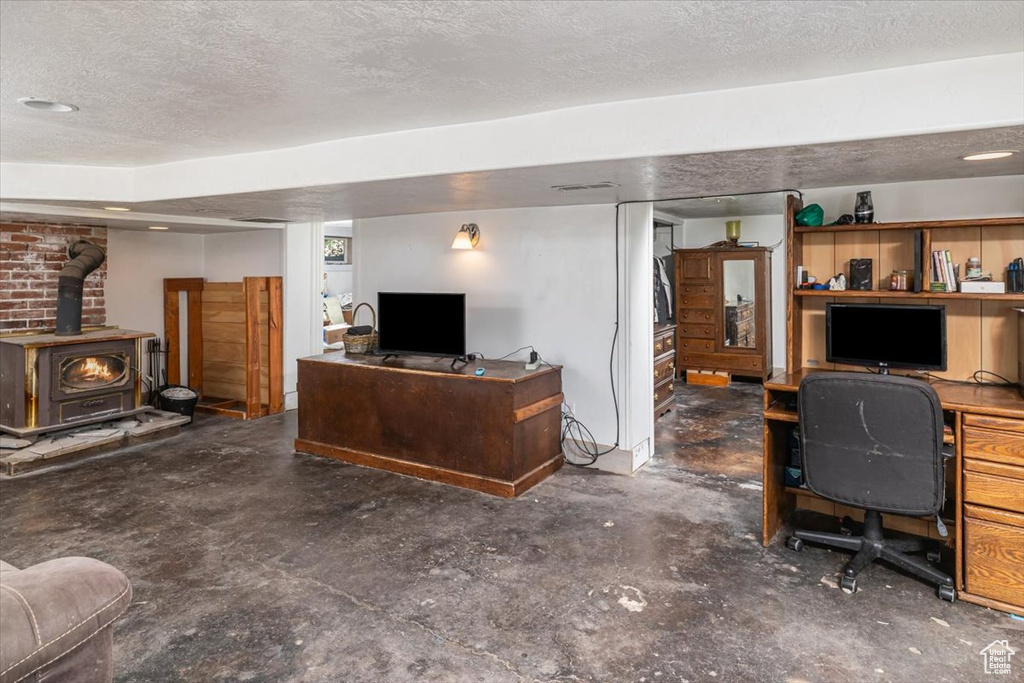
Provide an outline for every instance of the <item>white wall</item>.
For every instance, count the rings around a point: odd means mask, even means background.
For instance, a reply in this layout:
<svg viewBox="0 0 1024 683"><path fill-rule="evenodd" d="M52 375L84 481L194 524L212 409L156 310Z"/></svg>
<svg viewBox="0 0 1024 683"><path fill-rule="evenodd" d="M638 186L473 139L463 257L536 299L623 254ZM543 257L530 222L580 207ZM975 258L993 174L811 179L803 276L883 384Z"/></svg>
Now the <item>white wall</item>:
<svg viewBox="0 0 1024 683"><path fill-rule="evenodd" d="M107 263L107 275L105 294L108 324L136 330L154 332L158 338L164 339L164 305L163 282L164 278L204 277L203 247L204 235L128 230L108 230ZM148 355L144 352L142 371L149 374ZM182 338L182 344L187 344L187 333Z"/></svg>
<svg viewBox="0 0 1024 683"><path fill-rule="evenodd" d="M354 223L355 299L375 304L378 291L466 292L467 298L467 350L481 352L488 358L497 358L526 345L533 345L547 362L563 365L563 389L567 402L603 445L615 443L616 425L609 380L609 359L616 315L615 262L616 208L606 205L427 214L358 220ZM472 251L454 251L449 247L460 226L468 222L478 223L481 231L480 247ZM650 300L650 274L644 283ZM650 221L646 233L650 243Z"/></svg>
<svg viewBox="0 0 1024 683"><path fill-rule="evenodd" d="M335 296L353 291L353 264L341 265L325 264L328 295ZM351 220L341 222L330 222L324 224L324 236L352 237L353 232Z"/></svg>
<svg viewBox="0 0 1024 683"><path fill-rule="evenodd" d="M787 309L785 219L784 215L770 215L691 219L682 221L682 245L677 240L677 247L696 248L706 246L725 239L725 224L727 220L741 220L741 242L759 242L761 246L769 247L781 243L772 253L771 271L772 289L771 293L772 323L772 365L777 368L786 369L786 313Z"/></svg>
<svg viewBox="0 0 1024 683"><path fill-rule="evenodd" d="M1017 216L1024 214L1024 177L1018 176L925 181L873 185L809 189L803 192L804 207L815 202L824 208L826 224L842 214L853 213L857 191L871 190L876 222Z"/></svg>
<svg viewBox="0 0 1024 683"><path fill-rule="evenodd" d="M211 234L204 237L203 245L204 263L204 275L209 282L224 282L241 281L243 277L278 276L283 274L284 244L284 230L276 229L265 229L246 232Z"/></svg>

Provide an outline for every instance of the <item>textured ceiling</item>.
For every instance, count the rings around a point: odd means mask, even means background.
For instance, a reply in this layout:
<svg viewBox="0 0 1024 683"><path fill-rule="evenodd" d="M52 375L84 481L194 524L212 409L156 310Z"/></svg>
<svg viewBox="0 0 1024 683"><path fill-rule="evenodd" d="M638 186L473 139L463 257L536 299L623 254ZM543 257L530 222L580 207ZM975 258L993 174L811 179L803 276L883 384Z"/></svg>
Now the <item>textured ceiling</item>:
<svg viewBox="0 0 1024 683"><path fill-rule="evenodd" d="M655 211L671 217L680 219L719 218L781 214L785 212L785 194L778 192L731 196L720 196L673 200L656 202L654 206Z"/></svg>
<svg viewBox="0 0 1024 683"><path fill-rule="evenodd" d="M851 185L869 186L882 183L1005 175L1024 176L1024 154L987 162L963 162L961 155L987 149L1024 149L1024 127L1003 128L818 145L679 156L652 157L411 178L138 203L130 205L137 212L228 219L245 215L279 217L295 222L531 206L548 206L699 197ZM554 185L613 181L619 187L603 190L566 192L550 189ZM97 203L65 202L69 205L97 208Z"/></svg>
<svg viewBox="0 0 1024 683"><path fill-rule="evenodd" d="M1024 51L1024 2L682 2L424 2L69 1L65 2L6 0L0 3L0 157L3 161L130 166L278 148L374 133L484 120L588 104L797 80L966 57ZM16 103L25 96L72 102L82 109L74 114L44 114Z"/></svg>

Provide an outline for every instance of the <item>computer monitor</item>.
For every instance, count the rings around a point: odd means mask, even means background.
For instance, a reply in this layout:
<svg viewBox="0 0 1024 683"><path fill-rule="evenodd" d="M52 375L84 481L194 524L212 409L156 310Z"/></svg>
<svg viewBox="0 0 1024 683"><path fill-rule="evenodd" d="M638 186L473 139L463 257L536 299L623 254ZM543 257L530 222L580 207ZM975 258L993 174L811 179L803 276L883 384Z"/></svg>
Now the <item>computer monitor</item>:
<svg viewBox="0 0 1024 683"><path fill-rule="evenodd" d="M406 354L429 355L448 357L463 357L466 353L466 295L462 293L424 293L380 292L378 296L378 315L379 353L390 355Z"/></svg>
<svg viewBox="0 0 1024 683"><path fill-rule="evenodd" d="M826 308L826 361L836 363L880 368L885 373L890 368L943 371L947 368L946 347L946 312L944 306L926 305L864 304L827 303Z"/></svg>

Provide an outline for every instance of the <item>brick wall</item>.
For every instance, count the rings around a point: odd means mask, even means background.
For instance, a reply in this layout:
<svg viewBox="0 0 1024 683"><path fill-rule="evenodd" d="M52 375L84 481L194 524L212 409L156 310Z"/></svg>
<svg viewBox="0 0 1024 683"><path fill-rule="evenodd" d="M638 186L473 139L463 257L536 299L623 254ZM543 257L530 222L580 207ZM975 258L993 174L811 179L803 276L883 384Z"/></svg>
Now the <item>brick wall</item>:
<svg viewBox="0 0 1024 683"><path fill-rule="evenodd" d="M21 330L55 328L58 275L68 260L67 249L69 244L78 239L85 239L107 249L107 228L71 225L25 223L0 225L0 330ZM106 261L102 266L86 278L83 294L83 325L103 325L106 321L104 286L106 275Z"/></svg>

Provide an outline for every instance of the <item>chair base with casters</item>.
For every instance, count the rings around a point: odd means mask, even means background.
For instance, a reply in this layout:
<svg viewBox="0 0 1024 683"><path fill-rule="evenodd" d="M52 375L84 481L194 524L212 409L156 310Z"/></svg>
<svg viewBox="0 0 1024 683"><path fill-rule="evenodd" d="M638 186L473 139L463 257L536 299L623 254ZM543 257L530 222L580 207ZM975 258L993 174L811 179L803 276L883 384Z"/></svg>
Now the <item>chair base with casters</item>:
<svg viewBox="0 0 1024 683"><path fill-rule="evenodd" d="M802 550L805 541L832 547L855 551L855 556L845 565L840 587L852 593L856 590L856 577L866 566L879 559L938 585L937 597L952 602L956 600L952 577L932 566L926 559L913 556L908 553L927 551L931 544L924 538L900 539L887 539L883 537L881 512L868 509L859 535L848 535L808 530L795 530L787 542L788 547L797 552ZM846 518L843 526L861 526ZM937 553L928 552L928 558L937 558Z"/></svg>

